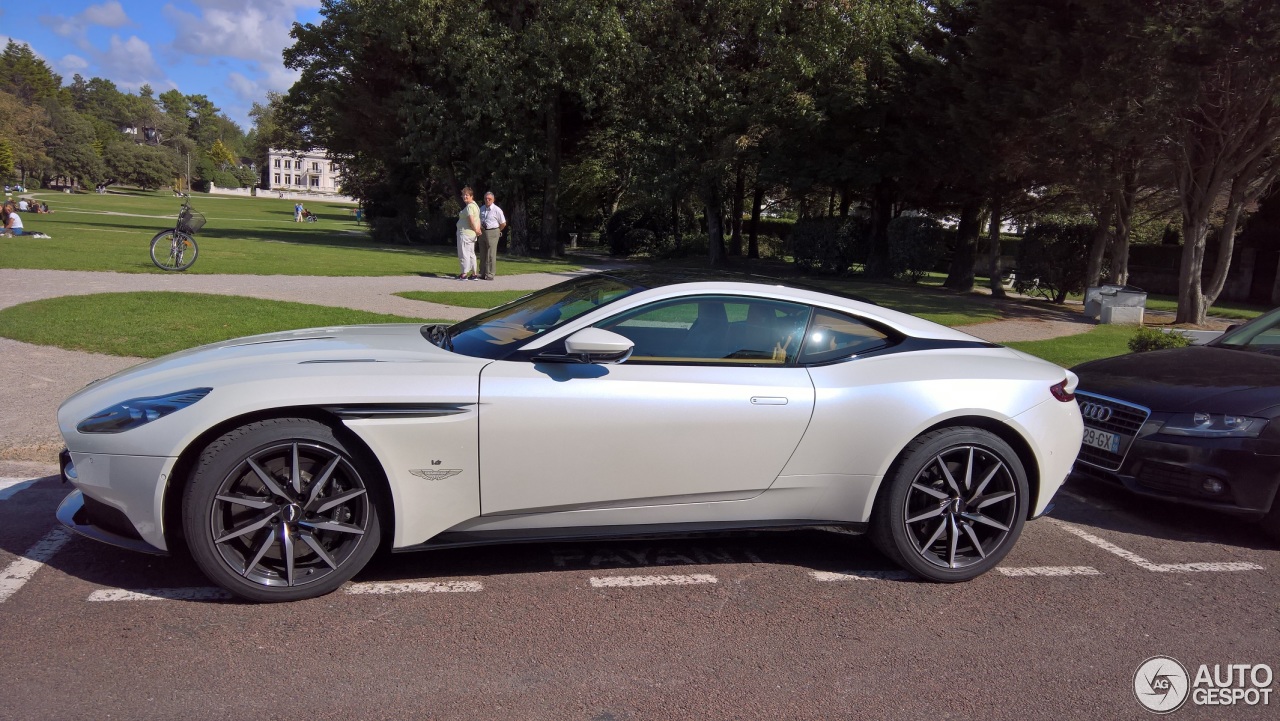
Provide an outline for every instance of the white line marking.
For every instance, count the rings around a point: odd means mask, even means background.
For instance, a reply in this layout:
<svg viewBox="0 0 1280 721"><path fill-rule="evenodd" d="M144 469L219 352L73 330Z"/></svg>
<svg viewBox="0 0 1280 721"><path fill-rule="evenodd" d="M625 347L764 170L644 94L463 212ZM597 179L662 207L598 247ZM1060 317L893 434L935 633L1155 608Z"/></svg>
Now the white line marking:
<svg viewBox="0 0 1280 721"><path fill-rule="evenodd" d="M896 581L909 580L914 577L909 572L901 570L865 570L846 573L819 571L812 571L811 575L816 581L829 582L859 580L889 580Z"/></svg>
<svg viewBox="0 0 1280 721"><path fill-rule="evenodd" d="M34 484L39 479L0 478L0 501L6 500L23 490Z"/></svg>
<svg viewBox="0 0 1280 721"><path fill-rule="evenodd" d="M1132 552L1117 546L1095 535L1057 519L1047 518L1049 522L1098 547L1122 558L1148 571L1155 572L1247 571L1264 569L1262 565L1246 562L1198 563L1176 564L1156 564Z"/></svg>
<svg viewBox="0 0 1280 721"><path fill-rule="evenodd" d="M187 587L185 588L153 588L129 590L123 589L108 589L96 591L90 594L87 600L93 602L132 601L180 600L191 601L228 600L233 598L232 594L220 588L212 587Z"/></svg>
<svg viewBox="0 0 1280 721"><path fill-rule="evenodd" d="M596 588L633 587L671 585L692 585L697 584L718 583L718 579L714 575L704 574L676 575L623 576L591 577L590 582L591 586Z"/></svg>
<svg viewBox="0 0 1280 721"><path fill-rule="evenodd" d="M468 592L478 592L484 589L482 583L474 581L452 581L448 582L374 582L354 583L347 586L344 591L349 594L378 594L382 595L408 593Z"/></svg>
<svg viewBox="0 0 1280 721"><path fill-rule="evenodd" d="M1102 574L1097 569L1087 566L1048 566L1044 567L999 567L995 570L1004 575L1014 577L1039 576L1050 577L1084 575L1090 576Z"/></svg>
<svg viewBox="0 0 1280 721"><path fill-rule="evenodd" d="M0 603L4 602L26 584L39 569L53 557L56 553L71 537L71 532L59 527L51 530L20 557L0 572Z"/></svg>

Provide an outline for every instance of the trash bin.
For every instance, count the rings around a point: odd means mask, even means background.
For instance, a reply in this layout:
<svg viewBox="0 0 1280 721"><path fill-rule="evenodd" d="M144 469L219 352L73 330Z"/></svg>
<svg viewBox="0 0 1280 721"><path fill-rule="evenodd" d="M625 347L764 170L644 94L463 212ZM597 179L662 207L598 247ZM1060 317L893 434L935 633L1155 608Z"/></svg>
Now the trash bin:
<svg viewBox="0 0 1280 721"><path fill-rule="evenodd" d="M1099 322L1106 324L1119 324L1142 325L1147 293L1140 288L1124 285L1105 285L1098 288L1091 288L1086 291L1086 314L1090 314L1091 291L1096 291L1092 299L1096 305Z"/></svg>

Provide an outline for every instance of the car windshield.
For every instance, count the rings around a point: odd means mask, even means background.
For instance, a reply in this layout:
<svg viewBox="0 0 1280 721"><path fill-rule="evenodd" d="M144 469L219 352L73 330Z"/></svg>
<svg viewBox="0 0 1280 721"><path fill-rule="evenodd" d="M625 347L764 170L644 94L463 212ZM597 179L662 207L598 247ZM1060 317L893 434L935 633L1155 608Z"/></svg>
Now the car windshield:
<svg viewBox="0 0 1280 721"><path fill-rule="evenodd" d="M449 327L442 343L443 347L463 355L495 359L504 357L529 338L544 333L588 312L643 289L641 285L631 283L606 275L594 275L575 279L538 291Z"/></svg>
<svg viewBox="0 0 1280 721"><path fill-rule="evenodd" d="M1219 338L1215 345L1223 347L1273 354L1280 354L1280 308L1277 308L1226 334Z"/></svg>

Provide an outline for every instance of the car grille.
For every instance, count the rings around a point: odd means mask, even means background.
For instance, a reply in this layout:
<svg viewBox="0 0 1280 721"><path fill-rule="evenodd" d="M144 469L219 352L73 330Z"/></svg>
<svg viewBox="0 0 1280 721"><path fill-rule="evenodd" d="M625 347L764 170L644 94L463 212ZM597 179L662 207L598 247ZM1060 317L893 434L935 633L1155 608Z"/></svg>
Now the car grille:
<svg viewBox="0 0 1280 721"><path fill-rule="evenodd" d="M1127 440L1121 446L1121 453L1115 453L1083 444L1077 460L1111 471L1116 471L1121 467L1132 441L1150 414L1150 410L1146 408L1107 397L1084 392L1077 391L1076 396L1083 413L1087 404L1110 410L1110 417L1104 421L1097 420L1086 414L1083 421L1087 427L1123 436Z"/></svg>

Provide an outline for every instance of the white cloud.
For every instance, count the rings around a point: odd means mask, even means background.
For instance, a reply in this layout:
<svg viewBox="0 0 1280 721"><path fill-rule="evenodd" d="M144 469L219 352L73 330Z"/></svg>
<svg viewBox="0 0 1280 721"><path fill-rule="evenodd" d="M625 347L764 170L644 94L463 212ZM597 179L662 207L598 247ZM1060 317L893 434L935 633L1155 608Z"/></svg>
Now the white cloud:
<svg viewBox="0 0 1280 721"><path fill-rule="evenodd" d="M77 40L81 47L85 47L87 43L86 33L90 27L118 28L133 24L120 3L116 0L110 0L100 5L91 5L80 13L69 17L57 15L41 15L38 20L60 36Z"/></svg>
<svg viewBox="0 0 1280 721"><path fill-rule="evenodd" d="M193 13L182 10L170 4L164 7L163 14L175 25L177 32L173 45L174 49L194 55L225 56L260 62L279 62L283 49L291 43L289 32L300 8L318 6L316 0L194 0L198 11Z"/></svg>
<svg viewBox="0 0 1280 721"><path fill-rule="evenodd" d="M120 2L114 0L110 0L100 5L92 5L87 8L78 16L87 24L112 28L120 28L131 23Z"/></svg>
<svg viewBox="0 0 1280 721"><path fill-rule="evenodd" d="M107 51L95 53L95 59L104 76L109 78L123 88L136 89L153 77L157 77L162 74L151 53L150 45L136 36L131 36L126 40L121 40L118 35L112 35Z"/></svg>
<svg viewBox="0 0 1280 721"><path fill-rule="evenodd" d="M71 54L67 54L55 63L56 69L65 75L72 75L87 69L90 65L89 61L77 55Z"/></svg>
<svg viewBox="0 0 1280 721"><path fill-rule="evenodd" d="M238 72L232 72L228 75L227 84L239 99L246 101L253 101L263 96L265 92L259 84Z"/></svg>

